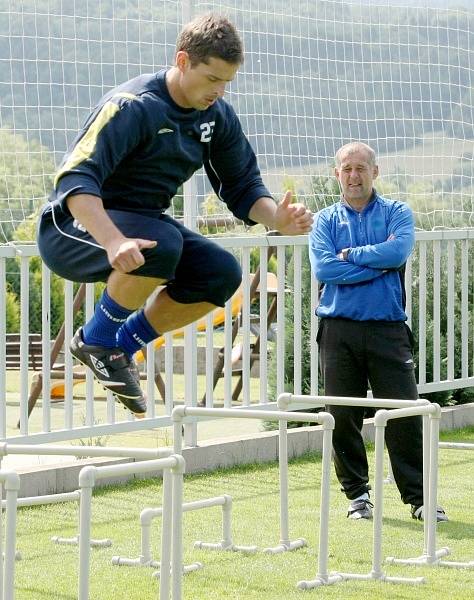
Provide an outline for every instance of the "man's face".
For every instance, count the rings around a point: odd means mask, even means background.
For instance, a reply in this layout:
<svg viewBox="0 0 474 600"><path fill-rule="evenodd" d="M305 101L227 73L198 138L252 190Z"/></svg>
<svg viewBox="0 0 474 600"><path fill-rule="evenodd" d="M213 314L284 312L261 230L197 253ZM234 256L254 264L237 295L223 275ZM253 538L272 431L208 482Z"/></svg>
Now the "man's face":
<svg viewBox="0 0 474 600"><path fill-rule="evenodd" d="M177 65L181 73L180 84L180 92L182 96L182 106L185 108L193 108L199 110L205 110L211 106L219 97L223 97L227 83L233 80L240 65L229 63L221 59L213 57L209 59L207 63L201 62L193 67L186 52L182 51L177 53Z"/></svg>
<svg viewBox="0 0 474 600"><path fill-rule="evenodd" d="M349 203L354 202L367 202L370 198L372 194L373 184L374 179L378 176L378 167L371 162L366 151L361 150L350 151L342 155L340 165L336 167L335 174L340 184L343 196Z"/></svg>

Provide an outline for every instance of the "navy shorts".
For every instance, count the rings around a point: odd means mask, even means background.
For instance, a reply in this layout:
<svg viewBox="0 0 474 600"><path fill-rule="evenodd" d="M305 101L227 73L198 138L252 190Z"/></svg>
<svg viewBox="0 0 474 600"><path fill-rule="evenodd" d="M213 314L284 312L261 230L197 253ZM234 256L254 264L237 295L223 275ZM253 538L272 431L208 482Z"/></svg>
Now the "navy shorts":
<svg viewBox="0 0 474 600"><path fill-rule="evenodd" d="M139 238L157 241L156 248L142 250L146 262L130 274L155 278L164 280L170 297L177 302L186 304L205 301L222 307L239 286L242 276L240 266L233 255L202 235L188 229L168 215L150 211L132 212L117 210L107 210L108 215L120 231L128 238ZM72 216L55 207L53 220L53 204L48 204L44 207L38 226L38 245L41 256L46 265L55 273L66 279L77 282L89 282L106 281L112 270L105 251L96 245L94 238L74 221Z"/></svg>

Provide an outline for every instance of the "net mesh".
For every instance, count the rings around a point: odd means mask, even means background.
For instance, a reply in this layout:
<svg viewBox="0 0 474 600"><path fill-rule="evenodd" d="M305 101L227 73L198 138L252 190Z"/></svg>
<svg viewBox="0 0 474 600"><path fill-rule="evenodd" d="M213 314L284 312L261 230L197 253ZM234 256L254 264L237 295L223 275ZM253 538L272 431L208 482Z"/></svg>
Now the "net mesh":
<svg viewBox="0 0 474 600"><path fill-rule="evenodd" d="M157 70L173 62L175 41L184 17L213 10L230 16L243 36L246 54L245 63L227 93L257 154L264 179L276 200L289 188L314 211L332 202L339 195L333 174L333 157L339 146L354 139L370 144L377 154L380 171L377 189L386 195L409 202L415 213L419 229L474 227L473 180L473 138L472 78L474 11L468 8L429 7L422 0L390 2L383 0L271 0L228 1L112 0L108 2L52 0L16 1L0 0L0 243L26 236L21 223L45 201L51 188L54 170L92 107L107 90L136 75ZM204 233L215 235L243 234L246 230L214 195L203 172L198 172L191 187L173 203L171 211L178 218L190 212Z"/></svg>

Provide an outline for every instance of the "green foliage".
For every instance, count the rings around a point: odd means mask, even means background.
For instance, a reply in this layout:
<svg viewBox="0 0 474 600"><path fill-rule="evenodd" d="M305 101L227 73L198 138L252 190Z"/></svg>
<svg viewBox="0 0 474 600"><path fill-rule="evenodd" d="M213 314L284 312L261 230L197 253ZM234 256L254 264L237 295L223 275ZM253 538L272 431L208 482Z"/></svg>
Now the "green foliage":
<svg viewBox="0 0 474 600"><path fill-rule="evenodd" d="M329 177L325 176L316 176L311 179L310 194L307 200L307 207L314 212L318 212L324 208L333 204L339 200L340 196L340 191L338 181L333 176Z"/></svg>
<svg viewBox="0 0 474 600"><path fill-rule="evenodd" d="M29 271L29 333L41 333L42 327L41 307L42 303L42 273L43 263L39 256L30 258ZM51 272L50 297L50 313L51 333L52 339L56 336L64 321L64 280L55 274ZM37 210L20 224L15 231L15 240L20 243L29 241L35 238L36 227L39 211ZM21 292L20 285L20 258L7 260L7 278L12 293L18 304ZM74 328L78 327L84 320L84 311L80 309L75 317ZM96 299L101 294L105 284L97 284L95 292ZM74 295L77 291L80 284L74 284Z"/></svg>
<svg viewBox="0 0 474 600"><path fill-rule="evenodd" d="M6 298L6 303L5 307L6 311L6 329L8 333L15 333L19 331L20 319L20 308L18 299L16 295L11 291L7 289Z"/></svg>
<svg viewBox="0 0 474 600"><path fill-rule="evenodd" d="M302 378L301 393L310 395L311 381L310 375L311 367L311 348L315 341L310 334L310 315L314 309L311 305L311 269L308 252L305 248L302 254L301 276L302 304L302 320L301 329L302 353L301 374ZM286 279L285 312L286 317L285 326L285 353L284 392L294 392L294 376L294 295L293 291L294 273L294 261L293 252L288 249L285 256L286 264L285 268L287 275ZM322 177L313 177L311 183L312 196L305 200L309 209L315 212L335 202L339 197L339 190L337 182L334 178ZM276 351L271 352L271 360L269 370L269 398L276 398L277 367L276 362ZM272 430L278 427L275 422L265 421L263 427L267 430ZM305 423L289 423L289 427L300 427L306 425ZM292 189L292 181L287 181L285 185L286 189ZM323 392L321 385L319 392Z"/></svg>
<svg viewBox="0 0 474 600"><path fill-rule="evenodd" d="M250 272L255 273L257 269L260 265L260 249L257 247L251 250L250 255ZM276 256L272 255L267 263L267 271L270 273L276 274L277 265Z"/></svg>
<svg viewBox="0 0 474 600"><path fill-rule="evenodd" d="M415 250L412 260L412 268L414 275L412 282L412 330L416 340L419 340L419 321L418 316L422 311L422 315L426 320L426 382L432 381L434 376L434 354L439 354L443 357L447 357L448 304L447 275L448 270L447 257L447 243L442 241L440 249L440 266L441 284L439 304L440 308L440 346L435 348L434 333L434 256L432 244L427 243L426 260L427 283L426 288L426 308L420 306L419 282L420 254L419 244ZM455 249L454 272L454 296L453 300L454 310L454 379L462 378L462 275L461 271L462 267L461 257L465 249L464 244L458 242ZM466 388L457 390L448 390L422 395L441 405L460 404L474 401L474 388ZM474 295L471 287L466 297L467 305L467 314L468 348L473 348L474 324ZM440 366L442 380L448 379L447 360L443 359ZM474 260L474 247L470 244L467 258L470 265ZM474 359L468 349L468 371L472 372ZM417 365L419 360L418 344L416 344L414 358Z"/></svg>
<svg viewBox="0 0 474 600"><path fill-rule="evenodd" d="M302 322L301 326L302 356L301 369L302 379L301 394L310 394L311 390L310 374L311 370L311 347L316 341L310 337L310 316L313 309L311 305L311 270L307 251L303 255L301 276L302 296ZM285 313L287 317L285 323L285 347L284 392L294 392L294 335L295 331L294 324L294 296L291 282L294 281L294 266L293 255L287 257L287 287L288 291L285 297ZM269 380L268 386L270 399L276 399L277 391L276 387L277 377L276 351L275 347L271 354L271 359L268 376ZM263 426L264 430L273 430L278 428L278 424L273 421L264 421ZM288 427L300 427L308 425L308 423L294 422L289 422ZM318 409L305 412L317 412ZM323 391L321 387L320 394Z"/></svg>
<svg viewBox="0 0 474 600"><path fill-rule="evenodd" d="M184 217L184 199L182 185L177 191L175 195L171 200L170 213L174 218L178 219Z"/></svg>
<svg viewBox="0 0 474 600"><path fill-rule="evenodd" d="M22 137L0 128L0 198L5 209L0 212L0 221L3 221L0 233L0 240L6 241L10 239L20 243L30 243L36 239L36 225L40 207L43 203L47 194L52 186L53 160L50 151L35 141L27 141ZM20 283L20 258L7 259L7 280L9 288L7 299L7 324L9 331L17 332L19 327ZM41 259L33 256L30 260L29 287L29 318L30 332L41 332ZM60 290L62 285L57 278L53 276L51 301L52 329L56 332L63 319L63 302Z"/></svg>
<svg viewBox="0 0 474 600"><path fill-rule="evenodd" d="M0 210L0 222L3 228L0 232L0 238L9 239L26 244L36 240L36 230L40 209L53 184L54 161L49 150L35 141L27 141L23 138L0 128L0 199L5 198L1 205L9 208L4 215ZM29 271L29 332L40 333L42 329L41 314L42 295L41 291L42 281L42 259L38 256L30 258ZM7 259L7 280L9 287L7 298L7 326L9 331L16 332L19 328L20 268L20 258ZM51 303L50 307L51 323L51 335L55 337L64 320L64 280L51 273ZM76 325L83 320L83 314L80 310L75 321ZM3 222L7 213L9 223Z"/></svg>
<svg viewBox="0 0 474 600"><path fill-rule="evenodd" d="M13 239L18 239L13 234L15 224L22 222L29 215L33 214L44 201L52 186L52 174L54 170L54 163L50 151L35 140L27 141L20 135L11 133L5 129L0 129L0 207L0 243ZM33 227L26 241L33 241L36 237Z"/></svg>
<svg viewBox="0 0 474 600"><path fill-rule="evenodd" d="M311 348L310 325L310 316L312 311L311 302L311 273L309 260L306 251L303 256L301 276L302 280L302 313L303 317L301 327L302 345L302 394L310 394L310 370ZM294 308L294 297L292 285L294 274L294 267L293 256L289 256L288 261L287 272L287 287L288 291L285 296L285 314L289 316L285 323L285 358L284 391L292 392L294 380ZM276 354L274 350L270 367L269 389L271 399L276 397Z"/></svg>
<svg viewBox="0 0 474 600"><path fill-rule="evenodd" d="M39 256L30 258L29 269L29 333L41 333L42 329L41 309L42 303L42 262ZM64 320L64 309L63 280L54 274L51 275L51 307L50 311L52 337L56 335ZM39 211L37 210L20 224L15 231L15 240L20 243L25 243L35 239L36 233L36 227ZM20 258L7 260L8 279L12 292L18 300L21 294L20 281Z"/></svg>
<svg viewBox="0 0 474 600"><path fill-rule="evenodd" d="M454 170L450 177L449 177L442 182L443 191L450 192L463 189L470 186L474 180L474 164L473 160L474 156L472 153L465 153L459 162L459 165Z"/></svg>

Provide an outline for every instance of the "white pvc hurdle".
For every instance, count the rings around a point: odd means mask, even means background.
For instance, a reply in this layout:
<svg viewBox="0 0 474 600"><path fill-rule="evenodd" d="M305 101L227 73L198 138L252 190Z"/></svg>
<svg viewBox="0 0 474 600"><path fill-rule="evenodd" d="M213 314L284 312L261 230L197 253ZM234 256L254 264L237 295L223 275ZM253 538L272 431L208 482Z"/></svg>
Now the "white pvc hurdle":
<svg viewBox="0 0 474 600"><path fill-rule="evenodd" d="M161 573L158 599L164 600L170 598L170 578L172 582L171 588L173 600L181 600L182 578L182 541L181 537L182 527L183 482L184 466L184 458L180 455L172 455L164 458L120 465L98 467L88 466L82 469L79 476L79 484L81 493L79 535L79 559L78 600L89 600L90 550L91 512L92 491L97 481L123 475L163 470L171 473L172 482L169 477L163 478L163 502L161 554Z"/></svg>
<svg viewBox="0 0 474 600"><path fill-rule="evenodd" d="M411 578L387 576L382 569L382 528L383 506L384 435L387 422L391 419L422 415L430 415L430 446L428 458L424 457L424 463L429 460L429 477L428 494L424 493L424 517L428 532L427 549L436 555L435 542L436 514L437 478L438 467L437 454L439 435L440 406L436 404L429 405L400 408L388 411L384 409L377 411L374 419L375 429L375 474L374 493L375 497L374 510L373 539L373 551L372 570L367 574L342 573L344 579L371 580L376 580L394 583L418 584L426 582L423 577ZM438 552L444 554L450 550L443 548Z"/></svg>
<svg viewBox="0 0 474 600"><path fill-rule="evenodd" d="M149 464L149 471L153 470L153 459L170 456L171 452L170 448L156 448L152 449L142 448L87 447L43 445L13 444L2 442L0 446L0 466L2 458L8 454L20 454L54 456L71 456L87 458L107 458L107 457L140 459L144 461L141 465ZM52 504L81 499L81 491L25 498L16 498L15 507L22 506L36 506L44 504ZM89 546L110 546L110 540L92 540L89 535ZM134 469L135 462L120 466L129 467L131 471L125 471L124 474L147 471L143 468L139 471ZM78 536L73 538L59 538L63 543L77 545ZM13 596L6 595L4 600L10 600ZM20 553L14 553L17 558ZM13 569L11 572L13 578Z"/></svg>
<svg viewBox="0 0 474 600"><path fill-rule="evenodd" d="M16 535L17 497L20 486L20 480L17 473L9 471L0 471L0 484L2 484L6 491L5 544L5 552L3 556L3 516L0 510L0 563L0 600L14 600L14 578L16 551Z"/></svg>
<svg viewBox="0 0 474 600"><path fill-rule="evenodd" d="M98 457L102 458L111 457L142 459L153 459L171 455L171 450L164 448L156 449L101 447L84 447L45 445L25 445L6 443L0 443L0 466L3 457L8 454L37 455L52 455L73 456L77 458L86 457L84 458ZM77 491L40 496L17 498L17 507L45 505L71 501L79 502L81 494ZM78 536L67 538L59 536L52 536L51 541L58 544L71 545L79 545ZM112 545L112 540L107 539L91 539L91 547L108 547ZM21 555L17 553L17 561Z"/></svg>
<svg viewBox="0 0 474 600"><path fill-rule="evenodd" d="M194 542L194 548L204 549L230 551L240 551L248 553L253 553L257 551L257 546L242 546L234 544L232 538L232 497L228 495L222 495L222 496L189 502L183 504L183 512L206 509L218 506L222 507L222 534L223 538L221 542L214 543L199 541ZM141 553L139 557L135 558L129 558L118 556L112 557L112 564L119 566L127 566L160 568L160 561L153 559L151 548L151 526L154 519L162 516L163 510L161 506L157 508L145 508L140 515L141 537ZM183 569L185 573L190 572L203 567L202 563L196 562L190 565L186 565ZM159 571L153 575L159 576Z"/></svg>
<svg viewBox="0 0 474 600"><path fill-rule="evenodd" d="M249 410L249 409L212 409L180 406L175 408L172 413L172 419L174 423L174 453L179 454L182 450L181 429L183 422L192 422L217 418L233 418L262 419L283 422L293 421L317 423L323 425L322 473L321 487L320 524L327 523L329 515L330 473L332 442L332 432L334 428L334 418L329 413L321 412L316 414L310 413ZM287 533L288 525L287 496L288 492L287 449L286 439L279 446L280 478L281 489L279 494L285 498L279 502L283 510L280 516L281 533ZM343 580L338 576L329 576L327 570L328 556L327 537L320 535L318 559L318 574L322 582L328 585ZM295 544L289 542L287 534L285 539L281 539L278 548L282 547L286 550L296 548Z"/></svg>
<svg viewBox="0 0 474 600"><path fill-rule="evenodd" d="M29 497L17 498L17 508L25 507L56 504L71 501L75 501L79 502L80 498L80 494L78 490L71 492ZM67 538L59 536L53 536L50 538L53 543L67 545L78 545L78 536ZM91 539L91 547L108 547L112 545L112 540L107 538L105 539ZM17 551L16 560L21 560L21 554ZM2 501L2 506L5 506L5 501Z"/></svg>
<svg viewBox="0 0 474 600"><path fill-rule="evenodd" d="M440 442L439 444L439 448L446 449L468 450L474 450L474 443L468 443L448 442Z"/></svg>
<svg viewBox="0 0 474 600"><path fill-rule="evenodd" d="M467 450L474 450L474 443L445 442L439 442L439 448L442 449ZM387 469L387 475L383 483L389 484L396 483L393 476L393 472L390 460L388 460Z"/></svg>
<svg viewBox="0 0 474 600"><path fill-rule="evenodd" d="M251 554L257 552L258 547L254 545L252 546L238 545L233 543L232 536L232 504L233 500L230 495L224 494L223 496L212 499L197 501L189 504L196 505L197 509L207 507L206 503L210 501L223 499L222 508L222 538L221 542L214 543L210 542L198 541L194 542L194 547L199 549L218 550L247 553Z"/></svg>
<svg viewBox="0 0 474 600"><path fill-rule="evenodd" d="M474 568L474 560L465 562L459 561L450 561L442 560L443 557L450 553L448 547L438 551L435 550L435 544L436 528L433 527L431 533L430 544L425 546L425 550L421 556L415 558L405 559L399 559L392 557L386 557L387 563L396 564L423 565L440 566L451 568L470 569ZM470 443L444 442L438 442L438 448L445 449L470 450L474 450L474 444ZM434 519L436 519L436 509L434 509Z"/></svg>
<svg viewBox="0 0 474 600"><path fill-rule="evenodd" d="M434 412L430 407L435 407L439 405L432 405L426 400L400 400L323 396L311 396L283 394L278 397L278 407L283 410L313 408L329 405L355 406L399 409L385 413L395 416L400 410L416 411L410 414L421 414ZM375 484L376 508L378 503L380 517L376 519L374 514L373 570L371 574L365 575L342 573L336 573L331 576L340 581L346 579L375 579L397 583L411 583L416 584L425 582L423 578L403 578L389 577L383 574L379 565L380 559L381 530L382 526L381 515L381 484L383 488L383 450L384 444L382 439L382 446L379 450L382 454L382 465L376 465ZM314 580L298 582L298 589L308 589L322 585L326 583L319 573ZM429 455L426 451L426 439L424 435L424 474L429 473ZM328 522L321 521L320 538L325 538L327 546L328 534ZM430 477L425 477L425 498L427 481ZM427 516L424 526L429 519ZM436 507L434 518L436 520ZM433 435L437 436L436 430Z"/></svg>

